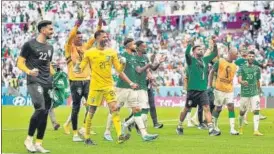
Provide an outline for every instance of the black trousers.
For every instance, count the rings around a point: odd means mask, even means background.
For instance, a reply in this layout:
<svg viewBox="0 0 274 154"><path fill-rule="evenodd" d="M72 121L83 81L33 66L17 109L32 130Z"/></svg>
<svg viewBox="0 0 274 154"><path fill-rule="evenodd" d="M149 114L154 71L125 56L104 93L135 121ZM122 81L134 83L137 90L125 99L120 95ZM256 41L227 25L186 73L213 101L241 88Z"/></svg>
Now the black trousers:
<svg viewBox="0 0 274 154"><path fill-rule="evenodd" d="M87 101L89 91L89 87L90 81L88 80L84 80L86 81L70 81L70 86L72 98L72 111L71 116L72 126L73 130L77 130L78 120L78 115L80 110L81 104L81 100L84 96Z"/></svg>
<svg viewBox="0 0 274 154"><path fill-rule="evenodd" d="M36 130L37 128L37 139L41 139L42 140L44 136L47 124L47 120L49 109L50 109L52 105L52 101L49 95L49 90L52 89L41 85L38 83L32 83L28 85L27 84L27 88L32 100L33 106L34 104L35 111L32 116L30 120L28 132L29 137L30 136L34 136Z"/></svg>
<svg viewBox="0 0 274 154"><path fill-rule="evenodd" d="M154 90L152 89L148 89L148 95L150 110L150 114L154 125L156 125L158 122L156 109L154 99Z"/></svg>

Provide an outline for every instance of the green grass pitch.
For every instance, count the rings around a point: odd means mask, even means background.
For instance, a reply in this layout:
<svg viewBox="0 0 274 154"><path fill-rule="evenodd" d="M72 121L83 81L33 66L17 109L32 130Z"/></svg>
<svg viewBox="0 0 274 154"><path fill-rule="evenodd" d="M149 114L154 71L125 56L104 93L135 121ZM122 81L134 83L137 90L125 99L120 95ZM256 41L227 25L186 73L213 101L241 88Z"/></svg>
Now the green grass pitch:
<svg viewBox="0 0 274 154"><path fill-rule="evenodd" d="M224 154L228 153L241 154L256 154L260 153L267 154L274 154L274 109L265 109L261 111L267 118L266 120L260 121L260 130L265 136L253 136L253 117L251 113L249 113L249 125L244 126L244 135L238 136L231 136L229 133L229 124L227 110L223 111L220 117L219 126L222 132L222 135L217 137L209 137L207 130L199 130L196 128L187 128L185 127L183 136L178 136L175 131L176 125L177 125L180 108L158 108L157 111L159 120L164 123L164 128L160 129L155 129L151 127L152 123L149 116L149 132L159 134L159 138L157 140L150 142L145 142L136 134L135 129L131 134L131 139L123 144L118 144L115 142L108 142L103 139L103 134L105 129L105 125L108 112L108 109L101 107L97 111L92 123L97 134L92 136L92 139L96 141L97 146L86 146L83 142L77 143L72 142L72 135L65 135L62 127L57 131L53 130L50 120L48 122L45 138L43 144L45 148L51 150L51 154L86 154L90 153L103 154L109 154L113 153L122 154L166 154L173 153L184 154L188 153L193 154ZM26 137L30 117L33 111L33 107L22 107L2 106L2 153L27 153L23 143ZM58 122L62 125L66 119L70 112L70 108L65 106L55 109ZM83 125L82 124L84 112L84 108L82 108L79 118L79 126ZM128 113L127 109L123 109L121 112L122 119L126 117ZM113 130L113 136L116 140L114 129ZM236 119L236 128L238 128L238 122ZM238 109L236 112L236 117L238 117Z"/></svg>

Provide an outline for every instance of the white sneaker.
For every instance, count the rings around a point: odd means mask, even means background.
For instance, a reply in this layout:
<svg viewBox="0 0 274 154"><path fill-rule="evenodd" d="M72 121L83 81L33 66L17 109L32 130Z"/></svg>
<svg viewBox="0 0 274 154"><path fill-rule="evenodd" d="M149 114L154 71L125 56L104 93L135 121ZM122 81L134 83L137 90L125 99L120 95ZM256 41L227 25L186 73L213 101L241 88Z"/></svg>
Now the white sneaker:
<svg viewBox="0 0 274 154"><path fill-rule="evenodd" d="M42 153L50 153L50 151L43 148L42 145L37 145L36 143L35 147L36 151Z"/></svg>
<svg viewBox="0 0 274 154"><path fill-rule="evenodd" d="M106 132L108 133L104 133L104 139L108 141L113 141L113 139L110 133Z"/></svg>
<svg viewBox="0 0 274 154"><path fill-rule="evenodd" d="M239 132L234 129L230 131L230 134L233 135L239 135Z"/></svg>
<svg viewBox="0 0 274 154"><path fill-rule="evenodd" d="M85 141L77 135L78 136L73 136L73 142L80 142Z"/></svg>
<svg viewBox="0 0 274 154"><path fill-rule="evenodd" d="M32 153L36 152L36 150L32 141L33 140L26 139L24 142L24 144L27 150Z"/></svg>
<svg viewBox="0 0 274 154"><path fill-rule="evenodd" d="M220 132L220 129L217 127L214 128L214 129L219 132Z"/></svg>
<svg viewBox="0 0 274 154"><path fill-rule="evenodd" d="M81 129L80 128L78 132L81 137L84 137L85 133L85 128L83 126Z"/></svg>

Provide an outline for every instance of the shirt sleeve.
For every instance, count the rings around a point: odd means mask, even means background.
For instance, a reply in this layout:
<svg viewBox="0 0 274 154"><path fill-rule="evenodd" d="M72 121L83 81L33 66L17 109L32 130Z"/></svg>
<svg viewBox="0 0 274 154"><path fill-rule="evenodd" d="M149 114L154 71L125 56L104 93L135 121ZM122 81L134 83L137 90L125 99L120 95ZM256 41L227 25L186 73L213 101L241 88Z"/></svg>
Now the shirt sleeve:
<svg viewBox="0 0 274 154"><path fill-rule="evenodd" d="M262 65L256 60L255 59L253 64L257 66L258 66Z"/></svg>
<svg viewBox="0 0 274 154"><path fill-rule="evenodd" d="M54 51L54 49L52 45L51 47L51 55L50 60L51 62L53 57Z"/></svg>
<svg viewBox="0 0 274 154"><path fill-rule="evenodd" d="M240 59L237 59L234 63L238 66L240 66Z"/></svg>
<svg viewBox="0 0 274 154"><path fill-rule="evenodd" d="M214 70L218 71L219 65L219 61L216 62L216 64L215 62L213 66Z"/></svg>
<svg viewBox="0 0 274 154"><path fill-rule="evenodd" d="M92 47L95 42L95 38L94 37L90 38L87 42L83 43L85 44L83 45L85 50L87 50ZM98 31L102 29L102 27L98 25L96 31Z"/></svg>
<svg viewBox="0 0 274 154"><path fill-rule="evenodd" d="M261 72L259 68L257 68L257 80L260 80L261 78Z"/></svg>
<svg viewBox="0 0 274 154"><path fill-rule="evenodd" d="M240 76L242 76L242 67L240 67L237 73L238 78Z"/></svg>
<svg viewBox="0 0 274 154"><path fill-rule="evenodd" d="M192 59L192 55L191 57L190 53L192 46L189 44L187 47L186 52L185 50L185 55L186 61L188 65L191 65Z"/></svg>
<svg viewBox="0 0 274 154"><path fill-rule="evenodd" d="M81 73L89 62L89 54L88 56L89 52L87 50L84 54L84 56L81 62L79 67L80 67L81 71Z"/></svg>
<svg viewBox="0 0 274 154"><path fill-rule="evenodd" d="M211 54L205 57L204 58L204 59L206 63L210 63L216 56L217 58L218 52L217 45L214 45L213 51L210 53Z"/></svg>
<svg viewBox="0 0 274 154"><path fill-rule="evenodd" d="M27 59L30 53L29 54L30 50L29 44L27 41L23 46L21 50L20 56L26 59Z"/></svg>
<svg viewBox="0 0 274 154"><path fill-rule="evenodd" d="M114 66L114 67L118 73L119 73L123 72L125 65L120 63L120 62L118 58L118 52L117 54L114 50L114 54L112 59L112 63Z"/></svg>

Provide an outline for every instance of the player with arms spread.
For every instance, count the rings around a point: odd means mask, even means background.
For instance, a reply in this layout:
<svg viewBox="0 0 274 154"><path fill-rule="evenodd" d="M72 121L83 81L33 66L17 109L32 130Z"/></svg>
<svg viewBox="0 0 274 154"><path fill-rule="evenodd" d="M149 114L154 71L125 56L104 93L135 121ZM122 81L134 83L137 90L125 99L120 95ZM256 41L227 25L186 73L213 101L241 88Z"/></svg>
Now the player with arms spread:
<svg viewBox="0 0 274 154"><path fill-rule="evenodd" d="M26 148L30 152L34 152L49 153L50 151L43 148L42 146L42 142L45 133L47 122L48 113L52 103L50 96L50 91L52 88L52 76L55 72L51 64L53 53L53 46L47 43L47 40L52 38L53 32L53 26L51 21L44 20L38 23L38 29L39 33L38 37L27 42L23 46L19 57L17 63L17 67L21 70L27 74L27 89L31 97L35 110L30 120L28 131L28 135L24 143ZM36 142L33 146L33 136L37 128L37 133Z"/></svg>

